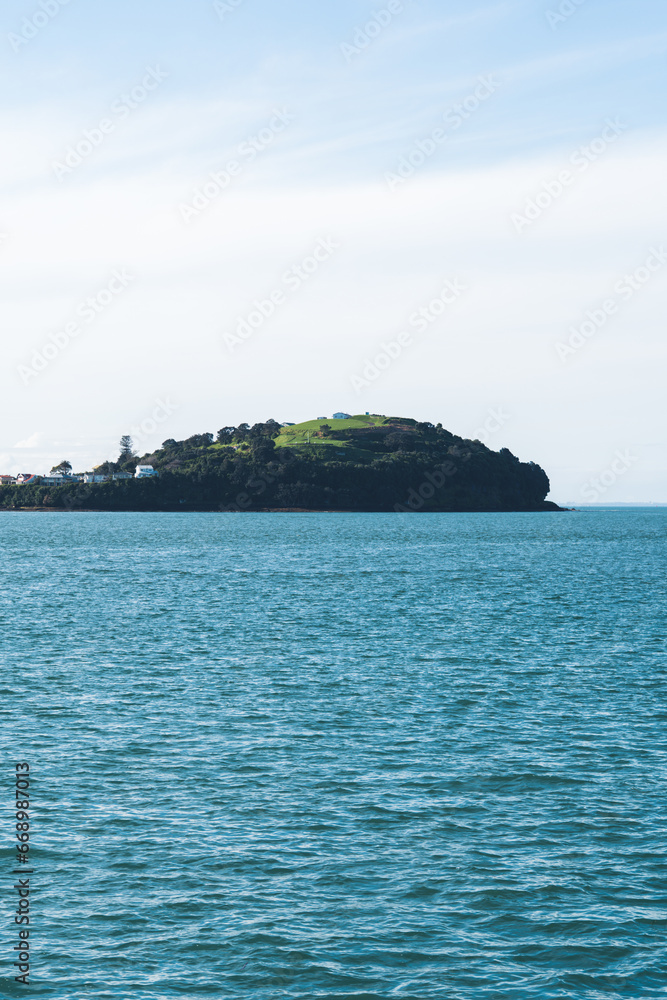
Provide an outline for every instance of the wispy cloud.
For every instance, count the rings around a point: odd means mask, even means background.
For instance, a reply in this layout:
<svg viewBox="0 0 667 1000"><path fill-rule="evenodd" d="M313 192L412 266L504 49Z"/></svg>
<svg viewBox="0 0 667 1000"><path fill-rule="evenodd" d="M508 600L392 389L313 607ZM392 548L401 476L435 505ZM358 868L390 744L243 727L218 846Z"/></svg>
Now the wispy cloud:
<svg viewBox="0 0 667 1000"><path fill-rule="evenodd" d="M617 67L622 63L631 63L645 58L651 55L663 55L667 44L667 31L656 34L641 35L621 41L602 42L594 46L562 49L559 52L499 66L499 71L516 83L538 79L545 88L552 78L571 78L574 73L589 75L599 69L609 67Z"/></svg>
<svg viewBox="0 0 667 1000"><path fill-rule="evenodd" d="M14 448L24 450L37 449L42 442L43 436L40 432L36 432L26 439L18 442L14 445Z"/></svg>

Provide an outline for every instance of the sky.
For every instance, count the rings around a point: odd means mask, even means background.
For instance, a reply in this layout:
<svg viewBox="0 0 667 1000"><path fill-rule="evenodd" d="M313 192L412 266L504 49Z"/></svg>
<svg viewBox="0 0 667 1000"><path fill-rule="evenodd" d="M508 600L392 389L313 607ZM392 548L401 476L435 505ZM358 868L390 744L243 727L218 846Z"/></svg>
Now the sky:
<svg viewBox="0 0 667 1000"><path fill-rule="evenodd" d="M667 502L664 403L667 238L665 94L667 19L665 0L374 0L4 0L0 14L0 120L5 138L0 166L1 335L5 365L0 473L45 472L65 458L80 472L117 455L120 436L130 432L141 455L165 440L270 419L296 422L344 411L415 417L540 463L552 480L551 498L564 503Z"/></svg>

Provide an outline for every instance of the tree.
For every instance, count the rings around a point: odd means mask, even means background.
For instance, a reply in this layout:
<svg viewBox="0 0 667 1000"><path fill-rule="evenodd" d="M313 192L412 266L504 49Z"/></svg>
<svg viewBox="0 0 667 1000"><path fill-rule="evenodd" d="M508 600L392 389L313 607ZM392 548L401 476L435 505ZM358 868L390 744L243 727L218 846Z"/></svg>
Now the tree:
<svg viewBox="0 0 667 1000"><path fill-rule="evenodd" d="M105 460L101 465L94 467L93 472L96 475L112 475L116 470L116 464Z"/></svg>
<svg viewBox="0 0 667 1000"><path fill-rule="evenodd" d="M276 421L272 418L271 418L265 422L265 433L269 436L273 438L279 436L282 430L281 424Z"/></svg>
<svg viewBox="0 0 667 1000"><path fill-rule="evenodd" d="M273 459L276 447L274 439L264 437L254 439L251 443L251 449L253 460L260 463L268 463Z"/></svg>
<svg viewBox="0 0 667 1000"><path fill-rule="evenodd" d="M202 434L197 434L192 436L186 440L185 444L192 448L208 448L213 444L214 438L212 433L206 433Z"/></svg>
<svg viewBox="0 0 667 1000"><path fill-rule="evenodd" d="M52 475L59 474L67 476L72 473L72 466L70 462L65 460L52 468L50 474Z"/></svg>
<svg viewBox="0 0 667 1000"><path fill-rule="evenodd" d="M397 431L390 434L385 438L385 442L388 448L391 452L402 451L406 451L413 452L417 450L417 446L418 440L416 435Z"/></svg>
<svg viewBox="0 0 667 1000"><path fill-rule="evenodd" d="M124 462L133 458L134 454L132 437L129 435L123 435L120 440L120 451L119 462Z"/></svg>

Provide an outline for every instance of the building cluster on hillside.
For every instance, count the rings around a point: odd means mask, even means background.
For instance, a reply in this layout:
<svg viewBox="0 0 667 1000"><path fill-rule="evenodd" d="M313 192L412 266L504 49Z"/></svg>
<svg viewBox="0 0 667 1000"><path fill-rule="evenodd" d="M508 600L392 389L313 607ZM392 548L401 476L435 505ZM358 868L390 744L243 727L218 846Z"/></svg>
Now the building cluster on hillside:
<svg viewBox="0 0 667 1000"><path fill-rule="evenodd" d="M66 485L80 483L92 484L116 481L151 478L159 476L159 474L152 466L138 465L134 474L121 472L105 475L93 473L76 474L66 474L58 472L43 476L30 473L20 473L16 477L9 475L0 475L0 485Z"/></svg>
<svg viewBox="0 0 667 1000"><path fill-rule="evenodd" d="M325 420L330 419L343 420L352 419L352 415L348 413L344 412L337 412L333 414L333 418L329 418L325 416L321 416L316 419L320 420ZM296 425L292 422L284 422L279 425L283 428L294 427ZM365 415L369 415L368 413Z"/></svg>

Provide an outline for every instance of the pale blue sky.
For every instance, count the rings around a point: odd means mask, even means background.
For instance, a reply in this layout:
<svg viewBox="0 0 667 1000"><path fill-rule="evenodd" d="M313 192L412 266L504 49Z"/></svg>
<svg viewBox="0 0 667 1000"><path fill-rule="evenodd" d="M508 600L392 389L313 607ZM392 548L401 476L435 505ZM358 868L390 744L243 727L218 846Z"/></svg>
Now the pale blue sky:
<svg viewBox="0 0 667 1000"><path fill-rule="evenodd" d="M436 123L440 110L467 93L467 86L479 75L494 73L503 81L502 99L451 156L460 162L479 163L584 141L611 107L636 129L662 127L667 10L660 0L585 0L573 15L551 27L546 12L557 12L562 3L538 0L509 0L500 3L406 1L379 38L348 65L339 48L385 4L354 0L315 3L243 0L237 8L219 16L212 1L72 0L16 54L6 41L1 77L7 105L16 110L37 108L84 121L132 84L145 65L160 64L170 76L155 103L192 102L193 116L209 103L227 101L238 106L282 103L295 109L301 129L289 145L309 150L304 165L313 184L342 169L358 178L373 178L375 170L412 135ZM188 144L188 152L217 154L236 138L228 120L208 122L206 131ZM23 20L41 9L38 0L4 0L1 33L20 35Z"/></svg>
<svg viewBox="0 0 667 1000"><path fill-rule="evenodd" d="M667 11L662 0L509 0L505 2L394 2L394 13L362 52L343 49L390 3L244 0L226 13L209 1L42 0L5 0L0 15L3 153L0 217L3 300L2 333L8 372L0 456L7 471L41 471L64 456L83 466L113 455L119 434L150 420L157 399L170 396L174 412L139 442L146 450L166 439L256 418L304 419L341 408L413 415L473 437L498 405L510 416L487 442L540 462L551 475L556 500L583 500L593 478L611 466L618 449L633 449L637 461L600 495L600 500L667 500L667 480L660 400L665 352L662 328L667 276L661 265L601 330L569 356L558 348L667 235L663 189L667 154L664 106ZM352 381L444 283L456 274L470 286L465 296L381 375L357 393ZM341 247L235 352L223 340L262 298L283 287L281 276L328 236ZM118 267L133 273L126 289L32 378L24 371L77 313L82 301L104 290ZM189 225L181 212L201 186L235 158L242 168ZM513 218L566 168L574 180L523 232ZM447 137L395 191L386 178L441 126ZM67 173L53 168L106 119L110 124L100 143ZM478 89L480 77L493 81L493 90L458 128L451 128L453 109ZM622 128L580 173L570 159L604 132L610 119ZM241 143L269 128L277 110L291 121L251 158L239 153ZM141 83L149 67L164 78L121 118L117 103Z"/></svg>

